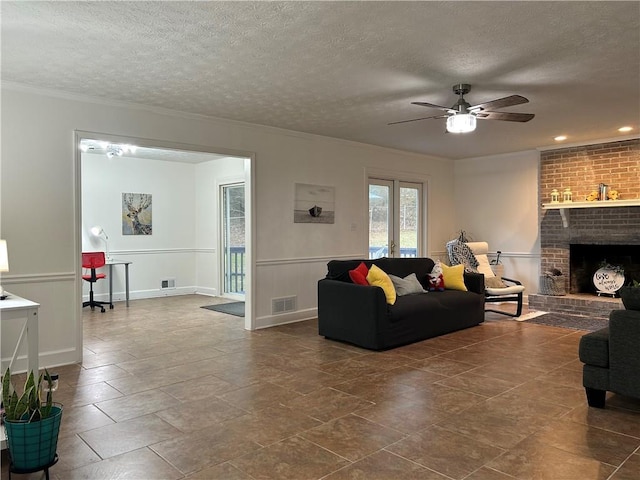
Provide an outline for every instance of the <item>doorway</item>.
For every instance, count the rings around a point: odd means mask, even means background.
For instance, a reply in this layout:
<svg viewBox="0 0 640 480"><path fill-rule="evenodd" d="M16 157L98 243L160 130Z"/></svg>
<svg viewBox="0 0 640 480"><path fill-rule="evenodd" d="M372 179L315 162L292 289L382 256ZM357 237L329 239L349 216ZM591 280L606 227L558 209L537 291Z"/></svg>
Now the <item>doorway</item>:
<svg viewBox="0 0 640 480"><path fill-rule="evenodd" d="M254 222L252 215L254 156L249 152L242 152L91 132L75 131L74 136L75 150L75 204L76 258L80 259L83 246L99 240L87 238L92 224L108 225L110 254L134 259L130 272L132 297L135 301L135 282L142 283L142 295L152 289L158 290L160 283L172 285L171 278L165 283L164 272L151 274L151 289L144 284L150 268L164 269L161 255L185 258L184 269L195 263L198 267L195 281L180 283L182 271L178 271L176 287L195 285L199 294L222 295L223 288L217 273L223 268L218 259L219 245L218 195L217 182L209 182L209 191L201 187L202 195L194 195L195 205L206 204L208 210L189 214L196 228L175 227L185 215L173 204L171 193L175 191L190 193L188 185L180 185L179 179L170 176L180 166L195 169L196 185L205 183L202 177L210 178L211 171L217 169L227 179L232 171L237 171L235 182L243 186L241 190L235 190L236 196L242 193L242 216L233 220L237 224L244 222L242 229L245 234L242 277L240 288L245 305L244 327L248 330L254 329L255 322L252 299L254 271L252 251ZM124 174L113 174L113 178L98 178L93 185L112 184L111 200L99 199L110 209L104 220L84 218L84 198L90 185L84 185L83 156L87 140L95 140L91 145L106 146L100 161L105 164L126 160ZM153 234L146 237L121 235L121 212L116 197L122 196L121 192L142 193L153 193ZM139 189L131 185L132 172L145 168L143 186ZM78 259L76 279L78 299L82 296L81 267ZM121 159L118 145L137 148L135 154L124 152ZM77 345L82 350L82 322L78 322ZM135 166L137 156L144 155L147 167ZM185 237L185 231L191 232L196 229L196 240ZM78 318L82 318L81 306L78 306ZM201 223L203 218L208 218L206 226ZM94 243L99 250L104 243ZM155 169L154 161L163 166ZM169 187L158 187L165 182ZM163 228L168 237L163 238ZM163 295L151 293L150 297ZM132 247L132 241L140 244ZM95 149L88 153L98 154Z"/></svg>
<svg viewBox="0 0 640 480"><path fill-rule="evenodd" d="M369 213L369 258L373 259L383 257L416 257L421 255L423 240L422 210L423 202L423 187L421 183L416 183L390 179L370 178L368 183Z"/></svg>

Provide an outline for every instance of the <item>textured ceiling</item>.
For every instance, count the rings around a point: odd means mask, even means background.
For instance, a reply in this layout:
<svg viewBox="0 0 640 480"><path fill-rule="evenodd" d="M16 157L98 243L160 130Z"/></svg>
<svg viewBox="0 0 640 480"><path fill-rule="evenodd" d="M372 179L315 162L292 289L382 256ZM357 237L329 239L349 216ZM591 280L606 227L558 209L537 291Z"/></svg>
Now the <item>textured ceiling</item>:
<svg viewBox="0 0 640 480"><path fill-rule="evenodd" d="M618 137L622 124L640 128L640 2L126 2L0 2L2 29L1 73L3 83L14 83L272 126L452 158L461 158L522 150L550 145L557 134L567 134L569 143ZM440 112L409 104L415 100L450 106L457 100L450 87L457 82L474 85L466 100L475 104L514 94L526 96L530 103L503 110L536 114L528 124L482 120L474 133L462 135L445 134L444 119L387 126L389 122L434 115Z"/></svg>

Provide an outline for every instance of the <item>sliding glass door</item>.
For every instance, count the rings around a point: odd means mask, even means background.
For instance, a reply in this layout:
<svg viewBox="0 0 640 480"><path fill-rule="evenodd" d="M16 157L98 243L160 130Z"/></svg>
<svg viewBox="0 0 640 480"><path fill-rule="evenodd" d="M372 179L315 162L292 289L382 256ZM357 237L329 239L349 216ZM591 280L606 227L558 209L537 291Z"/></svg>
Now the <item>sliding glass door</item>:
<svg viewBox="0 0 640 480"><path fill-rule="evenodd" d="M222 233L222 261L223 295L231 297L244 298L245 286L246 259L245 250L245 189L243 183L221 185Z"/></svg>

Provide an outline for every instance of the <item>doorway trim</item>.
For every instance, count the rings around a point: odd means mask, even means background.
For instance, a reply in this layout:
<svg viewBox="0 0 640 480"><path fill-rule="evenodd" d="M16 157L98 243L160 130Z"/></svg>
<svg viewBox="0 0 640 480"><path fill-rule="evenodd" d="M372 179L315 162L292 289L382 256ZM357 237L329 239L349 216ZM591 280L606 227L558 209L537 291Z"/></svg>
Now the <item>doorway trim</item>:
<svg viewBox="0 0 640 480"><path fill-rule="evenodd" d="M255 153L224 148L144 138L81 130L73 130L74 154L74 190L73 194L74 204L74 250L75 288L76 294L75 298L77 323L76 328L76 348L80 362L82 358L83 341L82 304L81 252L82 248L82 152L80 148L80 142L84 139L102 139L115 143L133 144L142 147L200 153L208 153L233 157L244 158L245 209L247 276L246 280L245 307L245 320L244 329L249 330L255 330L256 324L254 307L256 268L253 252L256 239L255 198Z"/></svg>
<svg viewBox="0 0 640 480"><path fill-rule="evenodd" d="M245 205L247 202L246 187L244 177L226 177L217 179L216 183L217 199L217 203L216 208L219 216L218 229L220 233L218 236L218 261L220 262L219 277L219 281L221 286L219 296L237 301L245 301L246 296L246 292L241 294L237 294L226 292L225 281L224 252L224 237L225 233L224 215L222 212L222 207L224 203L223 192L224 187L242 185L245 190ZM247 224L246 210L246 205L245 207L245 256L246 254Z"/></svg>

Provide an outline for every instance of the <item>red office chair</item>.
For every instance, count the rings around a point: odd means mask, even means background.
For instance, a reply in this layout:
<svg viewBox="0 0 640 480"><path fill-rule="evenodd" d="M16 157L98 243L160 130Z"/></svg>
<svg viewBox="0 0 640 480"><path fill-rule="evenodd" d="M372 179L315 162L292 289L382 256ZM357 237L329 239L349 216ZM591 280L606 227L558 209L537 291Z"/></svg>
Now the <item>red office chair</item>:
<svg viewBox="0 0 640 480"><path fill-rule="evenodd" d="M104 313L106 309L101 305L109 305L112 310L114 305L107 302L94 301L93 285L97 280L106 278L106 274L102 273L96 273L96 269L105 266L105 256L104 252L82 252L82 268L91 270L90 274L84 274L83 272L82 279L90 283L89 301L83 302L83 308L89 306L93 311L96 306L101 307L101 312Z"/></svg>

